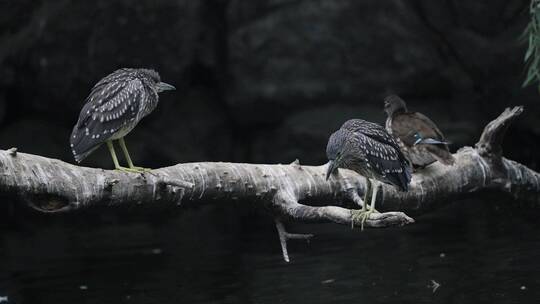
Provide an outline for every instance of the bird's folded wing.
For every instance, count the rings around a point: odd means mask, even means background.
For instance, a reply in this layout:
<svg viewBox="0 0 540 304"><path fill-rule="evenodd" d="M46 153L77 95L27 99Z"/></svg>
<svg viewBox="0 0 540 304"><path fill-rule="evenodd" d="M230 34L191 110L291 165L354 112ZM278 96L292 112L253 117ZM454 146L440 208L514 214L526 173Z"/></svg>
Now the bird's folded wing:
<svg viewBox="0 0 540 304"><path fill-rule="evenodd" d="M81 112L79 119L72 132L70 140L72 149L75 156L83 154L104 142L112 136L122 128L131 123L137 118L141 101L148 93L140 80L136 78L132 78L124 81L105 82L95 86L90 94L87 98L86 103Z"/></svg>
<svg viewBox="0 0 540 304"><path fill-rule="evenodd" d="M403 190L407 189L411 178L411 174L408 162L399 148L376 140L368 136L367 135L365 140L366 146L365 152L367 161L369 165L377 174L383 178L383 180L399 187Z"/></svg>
<svg viewBox="0 0 540 304"><path fill-rule="evenodd" d="M399 150L399 146L392 136L381 126L375 123L359 119L351 119L343 124L342 128L346 129L352 132L359 133L371 138L376 141L389 145Z"/></svg>

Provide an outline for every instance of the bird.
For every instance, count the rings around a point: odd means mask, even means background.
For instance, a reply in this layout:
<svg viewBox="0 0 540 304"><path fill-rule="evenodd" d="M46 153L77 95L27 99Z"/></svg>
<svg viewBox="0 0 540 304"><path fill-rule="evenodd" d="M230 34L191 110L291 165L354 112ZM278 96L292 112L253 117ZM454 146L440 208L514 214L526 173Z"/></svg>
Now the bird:
<svg viewBox="0 0 540 304"><path fill-rule="evenodd" d="M116 170L128 172L143 172L149 170L144 168L134 166L126 146L124 137L133 130L140 120L152 112L157 106L159 99L158 93L170 90L175 90L174 86L160 81L160 75L155 70L142 68L121 68L103 78L93 86L80 113L78 120L72 131L70 138L70 146L75 160L78 164L104 143L106 143ZM116 139L123 152L128 167L120 166L113 143Z"/></svg>
<svg viewBox="0 0 540 304"><path fill-rule="evenodd" d="M396 140L404 153L415 168L423 168L437 161L445 165L453 165L455 160L448 148L449 142L446 141L445 137L433 121L421 113L408 111L405 101L396 95L390 95L384 99L384 110L387 114L386 129Z"/></svg>
<svg viewBox="0 0 540 304"><path fill-rule="evenodd" d="M345 122L340 129L330 135L326 150L328 164L326 176L327 180L339 168L350 169L365 177L367 185L362 208L357 215L361 217L362 229L365 221L375 209L377 193L382 183L391 185L402 191L408 191L412 176L409 164L396 141L381 125L361 119L352 119ZM370 207L367 211L367 199L370 188L372 190ZM357 216L353 216L353 223Z"/></svg>

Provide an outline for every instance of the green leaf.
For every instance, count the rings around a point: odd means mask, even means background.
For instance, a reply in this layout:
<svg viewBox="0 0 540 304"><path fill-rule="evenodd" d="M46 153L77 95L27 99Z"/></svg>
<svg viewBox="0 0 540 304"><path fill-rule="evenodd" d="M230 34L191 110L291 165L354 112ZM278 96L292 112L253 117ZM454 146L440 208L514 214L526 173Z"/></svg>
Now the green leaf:
<svg viewBox="0 0 540 304"><path fill-rule="evenodd" d="M535 79L535 78L538 79L538 73L531 67L530 66L528 73L527 72L527 77L522 86L523 87L525 87L532 83Z"/></svg>
<svg viewBox="0 0 540 304"><path fill-rule="evenodd" d="M522 40L525 45L526 42L527 46L524 56L524 60L527 73L524 81L522 85L524 87L534 83L540 83L540 0L531 0L529 9L530 17L530 21L521 35Z"/></svg>
<svg viewBox="0 0 540 304"><path fill-rule="evenodd" d="M529 61L529 60L531 56L534 52L535 49L532 44L533 38L531 35L529 38L529 45L525 55L524 60L525 62Z"/></svg>

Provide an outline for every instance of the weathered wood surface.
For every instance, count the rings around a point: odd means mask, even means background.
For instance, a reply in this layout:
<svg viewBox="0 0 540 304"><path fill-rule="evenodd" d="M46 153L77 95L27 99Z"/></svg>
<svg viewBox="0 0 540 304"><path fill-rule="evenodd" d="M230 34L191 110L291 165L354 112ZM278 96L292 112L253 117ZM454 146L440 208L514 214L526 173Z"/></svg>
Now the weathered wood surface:
<svg viewBox="0 0 540 304"><path fill-rule="evenodd" d="M0 152L0 193L41 212L66 212L99 206L146 205L160 207L170 205L180 207L211 203L223 204L235 199L267 207L275 216L282 243L288 238L280 221L285 220L316 222L331 222L348 225L361 225L350 215L358 209L365 191L365 179L352 171L342 169L328 181L325 180L326 166L305 166L298 163L273 165L211 162L189 163L157 169L142 174L81 167L57 160L10 150ZM499 117L487 125L476 147L464 147L454 154L456 161L454 166L445 166L439 163L435 163L414 174L409 192L405 193L384 185L377 206L378 210L387 212L371 214L363 227L380 227L397 226L413 223L413 219L405 214L419 214L431 211L465 195L487 189L508 194L516 200L540 206L540 175L523 165L503 157L501 145L506 130L510 124L522 111L522 107L515 107L504 111Z"/></svg>

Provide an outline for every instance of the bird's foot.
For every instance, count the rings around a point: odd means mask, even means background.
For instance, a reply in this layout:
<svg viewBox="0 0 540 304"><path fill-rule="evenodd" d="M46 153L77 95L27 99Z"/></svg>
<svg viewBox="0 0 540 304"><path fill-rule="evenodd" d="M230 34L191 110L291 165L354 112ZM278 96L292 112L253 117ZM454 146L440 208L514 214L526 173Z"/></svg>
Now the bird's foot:
<svg viewBox="0 0 540 304"><path fill-rule="evenodd" d="M364 228L364 225L366 221L372 213L379 213L378 211L373 208L368 210L363 208L364 209L358 210L352 210L351 213L351 225L353 229L354 227L354 223L360 221L361 225L361 229L363 232Z"/></svg>
<svg viewBox="0 0 540 304"><path fill-rule="evenodd" d="M132 166L134 167L123 167L119 166L114 170L118 171L130 173L142 173L149 172L152 170L148 168L138 167Z"/></svg>
<svg viewBox="0 0 540 304"><path fill-rule="evenodd" d="M136 172L137 172L141 173L153 171L152 170L151 168L147 168L141 167L133 166L128 169L135 171Z"/></svg>

